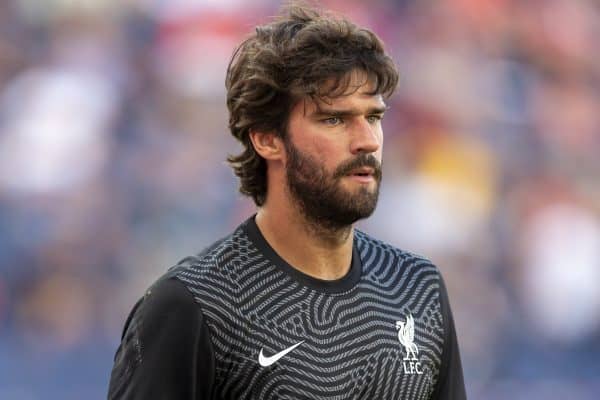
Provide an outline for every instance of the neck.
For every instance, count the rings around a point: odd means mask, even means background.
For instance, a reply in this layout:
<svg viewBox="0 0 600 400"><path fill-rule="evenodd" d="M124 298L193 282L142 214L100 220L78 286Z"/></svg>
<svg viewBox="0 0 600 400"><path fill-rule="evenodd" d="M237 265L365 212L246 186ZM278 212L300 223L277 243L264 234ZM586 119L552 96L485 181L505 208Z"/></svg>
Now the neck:
<svg viewBox="0 0 600 400"><path fill-rule="evenodd" d="M334 227L322 226L316 221L311 221L292 207L278 208L265 206L260 208L256 216L256 223L268 243L282 258L292 266L305 274L319 279L328 280L339 279L348 273L352 259L353 227Z"/></svg>

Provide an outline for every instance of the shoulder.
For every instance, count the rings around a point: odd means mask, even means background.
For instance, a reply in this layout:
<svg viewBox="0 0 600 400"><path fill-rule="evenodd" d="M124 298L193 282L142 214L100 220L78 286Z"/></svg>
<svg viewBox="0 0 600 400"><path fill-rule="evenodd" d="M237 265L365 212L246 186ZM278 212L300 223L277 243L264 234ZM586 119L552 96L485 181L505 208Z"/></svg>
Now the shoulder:
<svg viewBox="0 0 600 400"><path fill-rule="evenodd" d="M373 269L400 269L405 272L418 271L422 274L432 275L438 278L441 278L440 272L436 265L429 259L423 256L404 249L399 248L376 238L360 230L355 230L356 246L363 262L363 266L366 270Z"/></svg>
<svg viewBox="0 0 600 400"><path fill-rule="evenodd" d="M252 268L256 267L254 251L256 252L244 231L238 228L231 234L215 242L196 255L186 257L173 266L155 283L161 285L164 280L176 280L191 294L193 299L205 314L215 313L232 313L243 293L244 279L244 274L251 273Z"/></svg>
<svg viewBox="0 0 600 400"><path fill-rule="evenodd" d="M166 275L175 276L185 281L185 276L194 276L219 272L218 270L228 269L240 259L245 259L247 255L251 250L252 245L241 225L234 231L230 234L216 241L202 250L197 254L185 257L169 269Z"/></svg>
<svg viewBox="0 0 600 400"><path fill-rule="evenodd" d="M178 330L180 326L184 326L192 320L201 318L201 314L197 303L192 294L184 284L176 278L169 276L164 276L158 280L146 291L133 308L125 325L124 336L128 330L131 333L139 333L142 337L157 330L172 326L174 330Z"/></svg>
<svg viewBox="0 0 600 400"><path fill-rule="evenodd" d="M169 268L163 276L156 281L155 286L166 280L177 280L189 290L193 292L192 288L202 286L202 282L218 281L222 280L222 273L236 252L236 247L235 243L237 239L236 231L229 235L214 242L195 255L190 255L185 257Z"/></svg>
<svg viewBox="0 0 600 400"><path fill-rule="evenodd" d="M169 275L165 275L154 283L145 293L142 299L143 309L160 316L166 313L185 313L196 309L196 303L192 294L188 289L185 284L178 279Z"/></svg>
<svg viewBox="0 0 600 400"><path fill-rule="evenodd" d="M142 351L148 348L148 344L154 342L161 332L181 333L183 329L193 326L193 322L200 322L201 317L193 297L183 284L176 279L164 277L154 283L137 302L132 309L125 323L118 352L115 359L116 365L126 364L130 366L124 369L131 369L143 360Z"/></svg>

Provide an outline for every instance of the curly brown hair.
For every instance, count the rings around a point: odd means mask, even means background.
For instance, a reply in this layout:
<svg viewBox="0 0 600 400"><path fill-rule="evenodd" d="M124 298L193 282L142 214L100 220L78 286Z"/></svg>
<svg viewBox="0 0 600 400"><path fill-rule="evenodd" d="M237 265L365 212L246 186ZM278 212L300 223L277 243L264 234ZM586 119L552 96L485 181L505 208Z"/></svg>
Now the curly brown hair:
<svg viewBox="0 0 600 400"><path fill-rule="evenodd" d="M373 94L381 94L388 98L395 90L398 80L398 73L392 60L385 52L381 41L373 32L357 26L348 20L321 13L314 9L303 6L289 6L283 15L268 24L256 27L256 33L241 43L234 53L228 67L226 79L227 104L230 115L229 128L233 136L243 144L245 150L239 155L229 156L227 160L240 180L240 193L252 197L257 206L263 205L267 194L266 161L255 151L249 135L251 131L274 132L285 140L289 112L298 100L308 97L315 99L333 98L347 92L351 78L351 72L361 69L374 84Z"/></svg>

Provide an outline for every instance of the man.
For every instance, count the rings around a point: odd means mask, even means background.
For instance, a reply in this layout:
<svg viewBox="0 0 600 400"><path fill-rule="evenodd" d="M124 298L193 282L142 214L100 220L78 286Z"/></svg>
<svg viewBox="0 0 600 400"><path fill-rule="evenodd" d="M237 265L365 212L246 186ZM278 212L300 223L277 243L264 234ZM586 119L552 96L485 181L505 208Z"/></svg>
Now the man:
<svg viewBox="0 0 600 400"><path fill-rule="evenodd" d="M256 33L239 46L229 66L226 83L231 132L244 146L243 153L229 159L241 183L241 192L252 197L259 210L231 234L194 257L185 258L158 280L135 306L126 323L111 378L109 399L465 399L460 358L447 294L438 270L429 261L385 244L353 228L355 222L370 215L376 206L381 177L382 119L386 109L385 99L394 91L399 76L376 35L349 22L291 6L286 15L268 25L257 27Z"/></svg>

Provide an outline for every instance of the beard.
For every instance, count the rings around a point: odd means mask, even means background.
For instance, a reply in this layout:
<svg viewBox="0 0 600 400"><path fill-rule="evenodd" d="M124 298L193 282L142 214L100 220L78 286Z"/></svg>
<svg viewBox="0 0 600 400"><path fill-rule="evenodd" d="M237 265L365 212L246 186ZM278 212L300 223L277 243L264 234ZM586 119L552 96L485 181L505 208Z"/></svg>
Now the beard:
<svg viewBox="0 0 600 400"><path fill-rule="evenodd" d="M371 154L361 154L341 164L330 174L318 160L311 156L300 152L290 141L286 139L286 150L288 161L286 172L288 188L302 215L311 223L327 230L333 231L347 228L358 220L369 217L373 212L377 203L382 172L380 162ZM374 190L362 185L357 189L347 191L342 185L341 179L355 169L361 167L370 167L374 169L375 186Z"/></svg>

